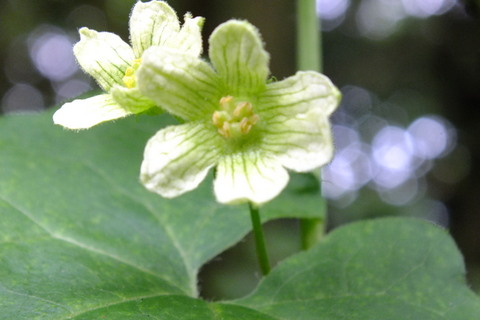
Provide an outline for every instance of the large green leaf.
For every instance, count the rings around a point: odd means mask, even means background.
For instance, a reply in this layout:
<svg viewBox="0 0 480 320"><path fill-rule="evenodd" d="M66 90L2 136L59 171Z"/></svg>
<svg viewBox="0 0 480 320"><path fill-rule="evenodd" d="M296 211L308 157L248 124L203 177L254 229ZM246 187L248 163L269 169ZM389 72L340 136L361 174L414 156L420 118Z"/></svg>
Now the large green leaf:
<svg viewBox="0 0 480 320"><path fill-rule="evenodd" d="M165 117L133 117L77 133L66 131L52 124L51 112L38 115L12 116L0 119L0 259L0 291L2 307L25 305L39 314L46 314L54 318L109 304L167 293L197 296L197 271L204 263L241 239L250 229L249 215L246 206L223 206L215 203L211 189L211 177L195 191L173 200L166 200L145 190L138 180L139 169L146 142L158 129L173 121ZM316 216L315 200L319 195L310 191L311 204L299 212L283 204L284 210L280 216L293 217ZM289 196L290 187L278 201ZM266 218L279 215L266 211Z"/></svg>
<svg viewBox="0 0 480 320"><path fill-rule="evenodd" d="M138 170L145 141L169 120L157 117L123 120L79 133L67 132L51 125L50 113L33 116L12 116L0 120L0 319L166 319L246 320L343 319L440 319L462 320L477 319L480 312L480 300L465 286L462 260L454 244L445 232L427 223L397 219L353 224L335 231L313 250L290 258L276 268L260 285L257 291L245 299L226 303L210 303L196 298L196 277L198 270L205 262L243 237L250 227L245 206L220 206L213 199L210 181L206 181L198 190L173 200L165 200L146 191L138 182ZM308 177L296 176L284 194L266 210L267 216L315 217L315 188L309 183L302 185ZM293 202L294 197L302 198L301 204Z"/></svg>
<svg viewBox="0 0 480 320"><path fill-rule="evenodd" d="M332 232L322 243L311 250L291 258L280 265L263 281L252 295L235 302L281 319L324 320L363 320L368 319L377 320L477 320L480 316L480 299L466 286L463 260L454 243L445 231L428 223L413 219L399 218L390 218L352 224Z"/></svg>

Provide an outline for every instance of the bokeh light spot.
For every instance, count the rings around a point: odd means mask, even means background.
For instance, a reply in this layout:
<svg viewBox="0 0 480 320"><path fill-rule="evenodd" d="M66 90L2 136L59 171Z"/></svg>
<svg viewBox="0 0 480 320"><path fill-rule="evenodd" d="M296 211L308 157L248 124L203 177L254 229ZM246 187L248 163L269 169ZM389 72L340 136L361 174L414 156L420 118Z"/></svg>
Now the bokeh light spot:
<svg viewBox="0 0 480 320"><path fill-rule="evenodd" d="M342 17L346 12L350 4L350 0L317 0L316 2L317 14L321 19L332 20Z"/></svg>
<svg viewBox="0 0 480 320"><path fill-rule="evenodd" d="M374 181L383 188L395 188L411 177L414 172L413 145L411 137L405 130L399 127L391 126L386 126L377 133L372 143L372 156L375 166Z"/></svg>
<svg viewBox="0 0 480 320"><path fill-rule="evenodd" d="M448 148L452 138L449 132L450 130L446 126L445 121L440 120L438 117L429 117L425 116L418 119L412 123L408 129L408 131L415 141L415 152L416 156L427 159L433 159L442 155Z"/></svg>
<svg viewBox="0 0 480 320"><path fill-rule="evenodd" d="M85 92L91 89L89 82L84 80L78 79L71 79L61 83L55 88L56 95L56 102L58 103L63 101L69 99L76 97Z"/></svg>
<svg viewBox="0 0 480 320"><path fill-rule="evenodd" d="M7 92L2 99L2 110L6 113L14 113L30 111L39 111L45 108L44 104L44 100L42 95L40 91L32 86L27 84L17 84L10 88Z"/></svg>
<svg viewBox="0 0 480 320"><path fill-rule="evenodd" d="M382 39L395 32L397 25L405 16L404 10L400 2L389 0L363 0L360 5L356 17L358 30L359 30L361 34L369 38L376 39Z"/></svg>
<svg viewBox="0 0 480 320"><path fill-rule="evenodd" d="M402 3L407 14L413 16L425 18L434 15L440 15L446 12L452 8L456 4L456 0L402 0Z"/></svg>
<svg viewBox="0 0 480 320"><path fill-rule="evenodd" d="M33 32L29 39L29 49L30 55L35 66L42 75L52 81L63 81L75 73L78 69L72 50L73 44L71 40L61 31L55 28L45 27L39 27L41 28Z"/></svg>
<svg viewBox="0 0 480 320"><path fill-rule="evenodd" d="M392 170L408 170L411 164L411 160L413 151L413 146L410 135L406 131L401 128L393 126L387 126L377 133L372 144L373 152L373 158L377 165Z"/></svg>

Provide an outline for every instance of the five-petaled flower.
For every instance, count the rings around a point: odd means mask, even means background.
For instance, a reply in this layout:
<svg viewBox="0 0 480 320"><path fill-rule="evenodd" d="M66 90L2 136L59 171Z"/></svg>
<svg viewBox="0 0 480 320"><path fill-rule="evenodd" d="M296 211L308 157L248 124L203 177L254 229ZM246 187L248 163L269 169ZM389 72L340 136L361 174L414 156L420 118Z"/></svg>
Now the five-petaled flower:
<svg viewBox="0 0 480 320"><path fill-rule="evenodd" d="M329 116L338 105L340 93L328 78L314 71L299 72L293 76L278 82L268 81L269 71L269 58L256 28L247 22L232 20L221 25L214 31L209 40L209 54L211 65L198 57L187 53L176 53L164 48L150 48L144 53L142 66L136 71L139 90L147 97L172 114L185 120L184 124L167 127L159 131L148 141L141 169L141 180L148 189L168 198L177 196L197 187L212 167L216 167L214 193L220 203L237 203L249 201L258 205L266 202L277 196L286 185L289 177L286 169L301 172L311 171L327 163L332 158L333 150Z"/></svg>
<svg viewBox="0 0 480 320"><path fill-rule="evenodd" d="M70 129L85 129L105 121L116 119L132 114L137 114L156 107L156 103L145 97L140 93L136 84L136 71L141 64L143 52L149 47L158 46L187 53L193 56L199 56L202 50L201 30L203 23L203 17L192 18L190 14L185 14L185 23L181 28L176 14L170 6L162 1L153 0L147 3L137 2L132 11L130 19L130 35L132 47L116 35L108 32L99 32L85 28L80 29L80 40L74 47L74 53L78 62L85 72L94 77L105 93L86 99L78 99L63 105L54 115L53 119L55 123Z"/></svg>

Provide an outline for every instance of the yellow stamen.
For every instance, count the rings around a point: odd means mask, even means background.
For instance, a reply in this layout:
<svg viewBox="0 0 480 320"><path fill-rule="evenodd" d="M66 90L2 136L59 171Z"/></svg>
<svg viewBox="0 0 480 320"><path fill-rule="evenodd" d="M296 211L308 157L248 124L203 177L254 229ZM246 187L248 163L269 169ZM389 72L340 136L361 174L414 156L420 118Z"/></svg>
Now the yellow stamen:
<svg viewBox="0 0 480 320"><path fill-rule="evenodd" d="M222 123L221 125L221 116L219 112L217 111L216 110L213 114L212 119L213 124L217 127L219 127L223 125Z"/></svg>
<svg viewBox="0 0 480 320"><path fill-rule="evenodd" d="M253 110L251 103L247 102L241 102L237 104L233 112L233 116L236 117L240 117L244 114L251 114Z"/></svg>
<svg viewBox="0 0 480 320"><path fill-rule="evenodd" d="M220 103L221 107L225 107L224 106L229 104L233 99L233 97L231 96L225 96L220 99Z"/></svg>
<svg viewBox="0 0 480 320"><path fill-rule="evenodd" d="M228 138L232 137L231 136L231 128L229 122L224 122L222 127L223 128L219 129L219 133L225 137Z"/></svg>
<svg viewBox="0 0 480 320"><path fill-rule="evenodd" d="M135 70L133 69L135 68L129 67L128 67L125 72L125 76L128 77L133 75Z"/></svg>
<svg viewBox="0 0 480 320"><path fill-rule="evenodd" d="M136 80L135 73L138 68L139 68L141 61L141 59L137 59L133 60L132 65L128 67L125 71L125 74L122 80L126 88L134 88L136 85Z"/></svg>
<svg viewBox="0 0 480 320"><path fill-rule="evenodd" d="M215 111L212 116L212 122L218 129L219 134L226 138L242 137L248 134L259 119L259 116L253 113L253 107L251 103L246 101L235 102L234 96L224 96L219 100L220 110Z"/></svg>
<svg viewBox="0 0 480 320"><path fill-rule="evenodd" d="M256 114L252 114L252 116L250 116L249 121L252 125L254 125L258 122L259 118L260 117Z"/></svg>
<svg viewBox="0 0 480 320"><path fill-rule="evenodd" d="M247 134L251 129L252 128L252 124L249 123L249 119L245 117L244 117L240 123L240 132L243 134Z"/></svg>

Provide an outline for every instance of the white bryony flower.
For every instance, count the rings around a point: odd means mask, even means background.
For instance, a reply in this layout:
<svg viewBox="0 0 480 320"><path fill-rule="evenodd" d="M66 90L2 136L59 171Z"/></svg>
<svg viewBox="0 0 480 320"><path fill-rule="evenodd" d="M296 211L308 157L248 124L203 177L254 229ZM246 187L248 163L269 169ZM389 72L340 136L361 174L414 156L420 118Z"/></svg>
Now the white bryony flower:
<svg viewBox="0 0 480 320"><path fill-rule="evenodd" d="M197 187L206 176L210 168L216 167L214 191L218 202L231 204L249 201L259 206L277 196L287 184L289 177L286 169L301 172L311 171L329 162L333 154L332 135L328 117L339 104L340 93L327 77L314 71L299 72L293 76L278 82L267 81L269 56L255 27L244 21L231 20L219 26L212 34L209 40L209 53L211 64L189 54L170 54L165 50L150 48L144 53L142 66L136 71L139 90L167 111L185 120L184 124L167 127L159 131L148 141L141 169L141 180L148 189L168 198L175 197Z"/></svg>
<svg viewBox="0 0 480 320"><path fill-rule="evenodd" d="M193 18L187 12L182 28L175 12L168 4L162 1L153 0L145 3L138 1L133 8L129 22L131 46L115 34L107 32L98 32L84 27L79 30L80 40L74 47L74 53L78 62L84 71L94 78L105 93L86 99L78 99L63 105L53 116L54 123L70 129L86 129L102 122L140 113L158 105L141 94L136 85L136 71L141 64L143 54L146 49L153 46L175 50L194 56L200 56L202 49L201 31L204 21L202 17Z"/></svg>

